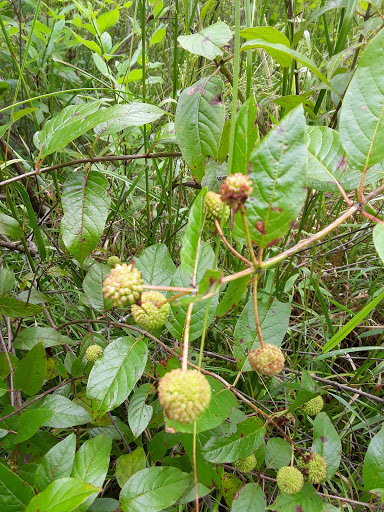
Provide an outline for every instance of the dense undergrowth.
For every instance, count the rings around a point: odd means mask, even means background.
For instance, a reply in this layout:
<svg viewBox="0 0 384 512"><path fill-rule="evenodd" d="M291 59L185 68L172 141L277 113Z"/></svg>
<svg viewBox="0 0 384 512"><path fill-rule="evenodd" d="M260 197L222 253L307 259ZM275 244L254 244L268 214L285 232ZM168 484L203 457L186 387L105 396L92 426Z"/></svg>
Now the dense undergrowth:
<svg viewBox="0 0 384 512"><path fill-rule="evenodd" d="M384 318L382 310L384 243L383 214L384 136L384 13L381 1L261 1L211 0L207 2L154 0L85 2L79 1L0 1L0 251L0 347L0 512L141 511L243 511L316 512L384 510L383 344ZM208 407L202 394L198 399L205 411L195 421L177 422L157 393L159 378L178 368L199 369L208 379L212 396ZM121 260L141 272L143 287L131 301L126 290L119 305L102 283ZM251 370L248 353L268 343L281 348L285 359L282 372ZM248 175L247 194L229 199L227 175ZM327 474L313 479L307 465L314 452L323 456ZM160 292L150 322L143 312L144 291ZM299 467L298 482L284 487L282 467ZM188 387L187 419L193 417L194 386ZM232 210L227 222L218 191ZM307 403L319 395L324 400L317 410ZM219 208L212 214L210 199Z"/></svg>

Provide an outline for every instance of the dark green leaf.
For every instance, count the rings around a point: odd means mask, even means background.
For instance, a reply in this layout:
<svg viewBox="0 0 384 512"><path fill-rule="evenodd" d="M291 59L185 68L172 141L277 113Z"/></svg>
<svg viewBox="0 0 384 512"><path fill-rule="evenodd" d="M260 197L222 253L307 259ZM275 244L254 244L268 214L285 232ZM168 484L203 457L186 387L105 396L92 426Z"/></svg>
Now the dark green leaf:
<svg viewBox="0 0 384 512"><path fill-rule="evenodd" d="M15 276L14 272L6 268L1 268L0 271L0 296L3 296L7 294L12 291L16 283Z"/></svg>
<svg viewBox="0 0 384 512"><path fill-rule="evenodd" d="M111 304L108 299L104 299L102 291L102 286L103 282L109 273L111 269L105 264L95 263L90 267L88 272L83 282L83 288L86 295L88 299L90 305L97 311L103 312L107 311L111 308Z"/></svg>
<svg viewBox="0 0 384 512"><path fill-rule="evenodd" d="M2 463L0 465L0 506L1 512L21 512L25 510L27 505L34 496L34 493L31 487L22 480Z"/></svg>
<svg viewBox="0 0 384 512"><path fill-rule="evenodd" d="M364 459L363 472L363 477L364 487L366 490L370 490L384 487L384 425L379 432L371 439Z"/></svg>
<svg viewBox="0 0 384 512"><path fill-rule="evenodd" d="M13 380L15 389L20 389L29 396L36 394L41 388L45 379L46 373L46 357L45 350L42 344L40 343L33 347L19 363L14 373Z"/></svg>
<svg viewBox="0 0 384 512"><path fill-rule="evenodd" d="M31 405L29 409L39 409L39 408L52 410L54 414L44 425L54 428L66 428L91 422L92 419L89 413L82 407L74 403L67 398L59 394L52 394Z"/></svg>
<svg viewBox="0 0 384 512"><path fill-rule="evenodd" d="M130 400L128 411L128 422L133 434L136 439L145 429L148 425L151 419L153 411L153 406L145 404L148 395L155 392L155 390L151 383L146 383L139 387L134 393Z"/></svg>
<svg viewBox="0 0 384 512"><path fill-rule="evenodd" d="M272 438L267 441L266 450L265 463L268 468L276 469L277 470L284 466L286 466L290 464L292 453L292 448L290 444L285 439L279 438Z"/></svg>
<svg viewBox="0 0 384 512"><path fill-rule="evenodd" d="M118 483L121 488L124 486L128 479L132 477L136 473L146 468L146 457L143 448L140 446L130 453L122 455L117 459L116 464L115 474Z"/></svg>
<svg viewBox="0 0 384 512"><path fill-rule="evenodd" d="M247 288L250 281L250 276L245 276L235 281L231 281L228 286L226 290L222 299L217 306L215 314L220 317L233 310L241 299Z"/></svg>
<svg viewBox="0 0 384 512"><path fill-rule="evenodd" d="M35 305L26 303L7 296L2 296L4 297L0 297L0 314L13 318L18 317L22 317L24 318L32 316L42 312L44 310L39 306Z"/></svg>
<svg viewBox="0 0 384 512"><path fill-rule="evenodd" d="M231 512L265 512L266 506L266 502L265 497L263 491L259 485L255 483L248 483L240 490L238 494L234 497L232 505Z"/></svg>
<svg viewBox="0 0 384 512"><path fill-rule="evenodd" d="M20 332L13 343L16 348L23 350L30 350L39 343L45 348L67 344L70 345L75 344L69 337L62 335L56 330L50 327L44 327L32 326L25 329Z"/></svg>
<svg viewBox="0 0 384 512"><path fill-rule="evenodd" d="M60 478L69 477L71 474L76 448L76 437L74 433L70 434L46 453L35 474L35 486L39 492L44 489L52 482Z"/></svg>
<svg viewBox="0 0 384 512"><path fill-rule="evenodd" d="M16 439L16 443L20 443L28 439L34 435L39 429L42 426L51 418L54 413L50 410L46 409L37 409L23 412L18 419L18 427Z"/></svg>
<svg viewBox="0 0 384 512"><path fill-rule="evenodd" d="M276 508L278 512L323 512L323 502L315 490L313 486L308 483L304 483L302 490L297 494L290 496L286 494L281 494L276 501Z"/></svg>
<svg viewBox="0 0 384 512"><path fill-rule="evenodd" d="M257 125L257 115L258 111L252 94L246 101L239 110L237 116L235 128L235 134L233 154L233 173L247 174L249 170L250 155L254 149L259 137L259 133Z"/></svg>
<svg viewBox="0 0 384 512"><path fill-rule="evenodd" d="M135 265L141 272L145 283L155 285L169 286L172 278L176 270L176 268L169 254L168 248L163 244L156 244L145 249L135 261Z"/></svg>

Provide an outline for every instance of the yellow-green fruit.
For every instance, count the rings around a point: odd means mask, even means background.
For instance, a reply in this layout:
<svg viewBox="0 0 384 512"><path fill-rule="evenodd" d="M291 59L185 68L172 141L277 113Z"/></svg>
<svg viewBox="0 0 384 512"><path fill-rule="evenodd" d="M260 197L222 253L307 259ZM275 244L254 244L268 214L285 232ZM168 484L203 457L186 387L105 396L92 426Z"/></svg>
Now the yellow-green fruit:
<svg viewBox="0 0 384 512"><path fill-rule="evenodd" d="M111 268L115 268L113 267L117 264L121 264L120 258L117 256L110 256L107 261L107 265Z"/></svg>
<svg viewBox="0 0 384 512"><path fill-rule="evenodd" d="M103 353L103 349L98 345L94 344L95 345L91 345L86 349L85 356L86 359L91 362L95 362L98 358L102 357Z"/></svg>
<svg viewBox="0 0 384 512"><path fill-rule="evenodd" d="M286 466L279 469L277 475L276 479L278 487L282 493L290 495L294 495L300 492L302 488L304 483L304 479L302 473L296 468L290 466Z"/></svg>
<svg viewBox="0 0 384 512"><path fill-rule="evenodd" d="M47 361L47 367L46 376L46 380L51 380L58 376L58 373L56 367L56 363L54 358L48 358Z"/></svg>
<svg viewBox="0 0 384 512"><path fill-rule="evenodd" d="M271 344L266 344L262 347L259 347L249 353L248 359L253 370L263 375L273 376L281 372L284 366L284 362L285 358L280 348L275 345Z"/></svg>
<svg viewBox="0 0 384 512"><path fill-rule="evenodd" d="M175 369L170 372L165 374L160 380L158 390L159 400L167 417L172 420L180 423L184 425L193 423L203 414L208 407L211 399L211 388L207 379L202 373L196 370L189 370Z"/></svg>
<svg viewBox="0 0 384 512"><path fill-rule="evenodd" d="M210 191L205 195L204 205L205 221L207 229L214 230L215 226L214 219L217 219L220 224L223 208L225 209L223 223L225 224L228 220L230 216L230 208L223 203L219 195L214 192Z"/></svg>
<svg viewBox="0 0 384 512"><path fill-rule="evenodd" d="M326 476L327 465L325 460L323 456L312 451L305 459L301 458L298 461L298 465L303 473L305 478L309 483L314 484L318 484L325 480Z"/></svg>
<svg viewBox="0 0 384 512"><path fill-rule="evenodd" d="M314 416L321 412L323 408L324 404L323 398L319 395L305 403L302 408L304 413L310 416Z"/></svg>
<svg viewBox="0 0 384 512"><path fill-rule="evenodd" d="M162 304L159 308L158 304L160 304L166 300L165 296L161 293L156 291L148 291L141 294L140 305L136 304L132 305L131 310L133 318L138 325L146 330L154 329L162 327L165 323L169 314L170 308L170 304L168 303Z"/></svg>
<svg viewBox="0 0 384 512"><path fill-rule="evenodd" d="M235 466L239 471L243 473L247 473L253 470L256 466L256 458L254 454L250 455L244 459L239 459L235 462Z"/></svg>
<svg viewBox="0 0 384 512"><path fill-rule="evenodd" d="M143 280L141 274L141 272L130 264L122 263L124 264L116 264L104 281L102 290L105 298L110 300L114 307L123 307L128 304L134 304L139 298L143 290Z"/></svg>

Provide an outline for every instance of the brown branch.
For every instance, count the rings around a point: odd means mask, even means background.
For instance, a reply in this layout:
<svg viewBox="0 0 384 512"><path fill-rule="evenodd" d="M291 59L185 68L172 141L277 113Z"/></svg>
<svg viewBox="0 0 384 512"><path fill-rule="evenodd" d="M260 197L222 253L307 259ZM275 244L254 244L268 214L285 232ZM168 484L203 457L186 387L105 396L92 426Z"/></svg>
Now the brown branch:
<svg viewBox="0 0 384 512"><path fill-rule="evenodd" d="M217 219L213 219L217 230L223 242L228 249L238 258L242 261L248 266L252 266L252 262L250 261L235 250L228 241L225 237L220 225L219 221Z"/></svg>

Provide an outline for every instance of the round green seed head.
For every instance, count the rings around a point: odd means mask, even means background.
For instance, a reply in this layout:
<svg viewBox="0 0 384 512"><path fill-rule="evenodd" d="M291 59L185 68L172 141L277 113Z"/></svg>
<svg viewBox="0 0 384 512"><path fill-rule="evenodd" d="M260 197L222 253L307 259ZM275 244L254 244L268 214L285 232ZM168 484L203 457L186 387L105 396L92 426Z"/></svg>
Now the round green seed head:
<svg viewBox="0 0 384 512"><path fill-rule="evenodd" d="M283 353L280 348L275 345L271 344L266 344L262 347L260 347L250 352L248 358L252 369L262 375L273 376L281 372L284 367L284 361L285 359Z"/></svg>
<svg viewBox="0 0 384 512"><path fill-rule="evenodd" d="M158 304L160 304L166 300L165 296L161 293L156 291L148 291L141 294L140 305L136 304L132 305L131 308L132 315L136 323L141 327L146 330L154 329L162 327L165 323L168 317L170 310L170 304L168 303L162 304L159 308Z"/></svg>
<svg viewBox="0 0 384 512"><path fill-rule="evenodd" d="M217 219L220 224L223 209L224 207L224 217L223 221L224 225L229 219L230 215L230 208L223 203L219 195L214 192L210 191L205 196L204 204L205 222L207 229L212 230L216 230L215 226L214 219Z"/></svg>
<svg viewBox="0 0 384 512"><path fill-rule="evenodd" d="M239 471L243 473L247 473L253 470L256 466L256 458L254 454L250 455L244 459L239 459L235 462L235 466Z"/></svg>
<svg viewBox="0 0 384 512"><path fill-rule="evenodd" d="M160 380L158 388L159 401L167 417L172 420L180 423L184 425L193 423L198 420L208 407L211 399L211 388L207 379L202 373L196 370L189 370L175 369L170 372L165 374Z"/></svg>
<svg viewBox="0 0 384 512"><path fill-rule="evenodd" d="M95 345L91 345L86 349L85 356L86 359L91 362L95 362L98 358L102 357L103 353L103 349L98 345L94 344Z"/></svg>
<svg viewBox="0 0 384 512"><path fill-rule="evenodd" d="M323 408L324 404L323 398L319 395L305 403L302 408L304 413L310 416L314 416L321 412Z"/></svg>
<svg viewBox="0 0 384 512"><path fill-rule="evenodd" d="M117 256L110 256L107 261L107 265L111 268L112 268L117 264L121 264L120 258Z"/></svg>
<svg viewBox="0 0 384 512"><path fill-rule="evenodd" d="M286 466L279 469L277 475L276 479L279 490L283 493L290 495L294 495L300 492L302 488L304 483L304 479L302 473L296 468L290 466Z"/></svg>
<svg viewBox="0 0 384 512"><path fill-rule="evenodd" d="M305 478L309 483L314 484L318 484L325 480L326 476L327 465L325 460L323 456L314 452L310 452L310 454L304 458L306 459L300 458L298 461L298 465L303 473Z"/></svg>
<svg viewBox="0 0 384 512"><path fill-rule="evenodd" d="M125 305L134 304L139 298L143 290L143 281L141 273L138 269L134 268L132 264L122 263L124 264L117 264L111 269L110 273L104 280L102 289L104 298L109 299L114 307L124 307Z"/></svg>

